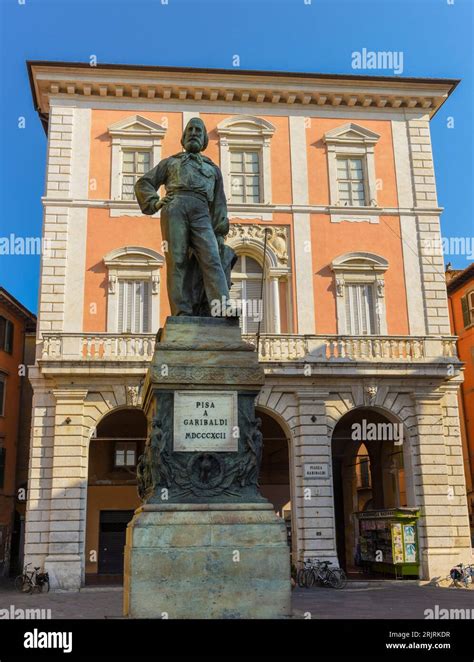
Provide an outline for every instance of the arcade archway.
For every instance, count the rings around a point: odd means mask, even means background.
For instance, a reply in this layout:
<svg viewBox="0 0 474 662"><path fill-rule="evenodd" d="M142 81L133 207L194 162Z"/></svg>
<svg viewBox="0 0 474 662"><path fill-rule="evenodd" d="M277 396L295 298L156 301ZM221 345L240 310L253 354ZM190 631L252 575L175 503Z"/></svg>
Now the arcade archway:
<svg viewBox="0 0 474 662"><path fill-rule="evenodd" d="M292 515L289 446L289 439L277 420L257 407L256 415L262 419L263 449L262 463L259 477L260 491L273 505L276 513L285 520L289 544L291 548L292 532Z"/></svg>
<svg viewBox="0 0 474 662"><path fill-rule="evenodd" d="M117 409L105 416L97 426L96 433L90 442L89 453L86 540L85 556L86 583L121 583L123 574L123 554L126 527L140 503L137 492L136 469L137 460L143 451L147 430L146 418L142 410L134 408Z"/></svg>
<svg viewBox="0 0 474 662"><path fill-rule="evenodd" d="M370 510L381 510L407 506L407 498L405 482L403 428L401 424L389 419L377 410L370 408L359 408L351 411L342 417L335 427L332 436L332 459L336 541L339 564L348 572L359 572L360 568L358 547L359 537L358 513Z"/></svg>

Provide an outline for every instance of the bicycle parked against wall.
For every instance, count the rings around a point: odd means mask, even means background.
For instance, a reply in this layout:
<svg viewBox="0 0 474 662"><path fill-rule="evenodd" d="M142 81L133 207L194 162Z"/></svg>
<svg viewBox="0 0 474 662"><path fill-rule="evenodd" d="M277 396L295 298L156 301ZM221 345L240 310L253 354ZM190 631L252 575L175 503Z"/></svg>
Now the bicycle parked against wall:
<svg viewBox="0 0 474 662"><path fill-rule="evenodd" d="M463 586L467 588L469 584L474 581L474 565L465 565L461 563L453 567L450 572L449 577L452 581L451 586L459 587Z"/></svg>
<svg viewBox="0 0 474 662"><path fill-rule="evenodd" d="M310 588L317 582L322 586L327 586L332 588L341 589L345 587L347 583L347 577L344 571L340 568L329 568L333 564L329 561L324 561L309 558L303 562L303 567L297 572L297 582L300 587Z"/></svg>
<svg viewBox="0 0 474 662"><path fill-rule="evenodd" d="M22 574L17 576L15 579L14 585L17 590L22 593L26 593L30 594L36 590L39 592L49 592L50 587L49 580L49 576L48 572L39 572L40 567L34 567L34 571L28 571L28 566L32 565L28 562L25 566Z"/></svg>

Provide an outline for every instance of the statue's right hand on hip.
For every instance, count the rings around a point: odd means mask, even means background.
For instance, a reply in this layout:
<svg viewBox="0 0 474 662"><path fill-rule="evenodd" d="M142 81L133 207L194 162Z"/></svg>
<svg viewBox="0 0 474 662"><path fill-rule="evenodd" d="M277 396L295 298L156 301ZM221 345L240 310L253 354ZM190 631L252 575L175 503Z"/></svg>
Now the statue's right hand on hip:
<svg viewBox="0 0 474 662"><path fill-rule="evenodd" d="M158 201L156 202L155 206L155 210L158 211L172 201L174 197L174 192L169 192L171 193L168 193Z"/></svg>

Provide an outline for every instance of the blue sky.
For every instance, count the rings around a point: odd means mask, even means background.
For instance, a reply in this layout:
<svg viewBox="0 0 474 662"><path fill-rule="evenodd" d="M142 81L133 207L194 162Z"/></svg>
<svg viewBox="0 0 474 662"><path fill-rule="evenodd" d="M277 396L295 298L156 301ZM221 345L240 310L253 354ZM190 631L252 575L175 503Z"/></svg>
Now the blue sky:
<svg viewBox="0 0 474 662"><path fill-rule="evenodd" d="M231 68L234 56L238 55L243 69L392 75L390 71L354 71L351 67L353 50L403 51L403 76L462 78L462 83L431 123L439 202L445 209L442 218L443 237L466 237L466 249L473 239L473 156L474 152L473 123L473 0L167 0L92 0L0 0L0 95L2 119L0 126L0 172L2 211L0 218L0 236L32 237L41 235L42 209L40 200L44 186L46 138L33 107L25 63L28 59L86 61L95 54L99 62ZM0 283L34 312L37 308L39 256L0 255ZM465 268L472 259L472 252L465 250L463 254L445 256L457 268ZM25 117L25 128L18 128L18 117ZM448 128L448 117L454 118L454 128Z"/></svg>

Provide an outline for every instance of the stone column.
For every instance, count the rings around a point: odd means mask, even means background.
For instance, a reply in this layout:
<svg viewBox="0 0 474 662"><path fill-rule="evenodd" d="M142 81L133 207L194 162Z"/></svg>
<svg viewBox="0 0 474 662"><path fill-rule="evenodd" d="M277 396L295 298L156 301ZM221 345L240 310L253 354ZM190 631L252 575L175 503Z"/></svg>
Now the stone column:
<svg viewBox="0 0 474 662"><path fill-rule="evenodd" d="M295 486L298 538L298 561L310 556L329 560L334 563L338 563L336 549L331 451L331 443L326 418L326 402L330 392L320 388L310 387L298 390L297 395L299 403L299 423L293 430L294 438L294 458L297 478ZM304 478L304 465L310 463L327 464L329 473L327 478Z"/></svg>
<svg viewBox="0 0 474 662"><path fill-rule="evenodd" d="M83 581L84 567L84 544L85 536L88 458L87 454L88 436L84 421L84 402L88 390L75 388L74 389L60 389L53 391L56 401L54 424L54 442L51 475L51 494L48 556L45 560L45 568L50 574L51 588L79 589Z"/></svg>
<svg viewBox="0 0 474 662"><path fill-rule="evenodd" d="M441 391L416 392L413 396L415 405L417 432L417 438L412 447L412 456L413 478L416 506L420 507L421 513L418 530L420 553L420 572L423 579L446 576L452 565L461 562L467 563L472 561L469 534L466 496L459 431L457 425L457 435L450 424L458 420L457 400L453 392L446 394Z"/></svg>

